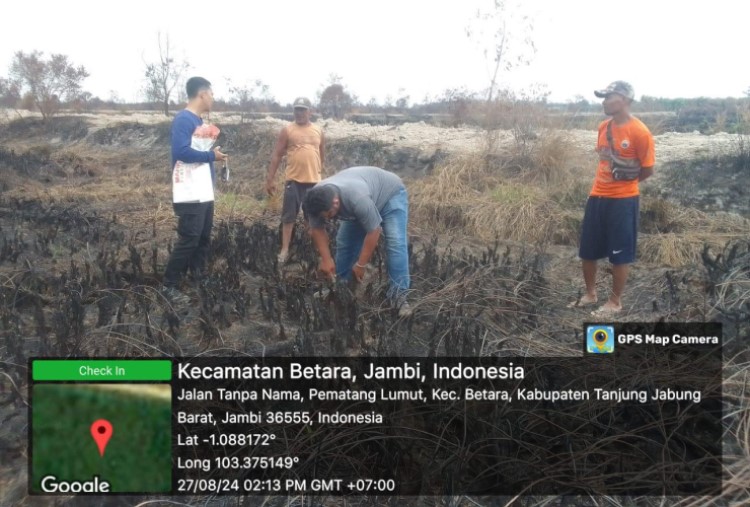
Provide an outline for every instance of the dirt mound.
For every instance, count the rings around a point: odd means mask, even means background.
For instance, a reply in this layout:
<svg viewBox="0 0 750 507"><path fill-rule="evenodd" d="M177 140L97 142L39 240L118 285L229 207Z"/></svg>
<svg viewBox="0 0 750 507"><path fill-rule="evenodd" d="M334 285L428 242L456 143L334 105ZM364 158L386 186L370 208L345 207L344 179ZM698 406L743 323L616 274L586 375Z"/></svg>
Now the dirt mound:
<svg viewBox="0 0 750 507"><path fill-rule="evenodd" d="M0 146L0 167L4 166L13 170L21 177L25 179L31 179L46 183L49 183L56 179L65 179L77 177L93 177L99 174L95 161L90 157L80 155L74 151L55 151L50 144L43 144L29 147L26 151L17 151L13 149L6 149ZM0 183L8 188L12 186L9 175L0 176Z"/></svg>
<svg viewBox="0 0 750 507"><path fill-rule="evenodd" d="M134 122L124 122L112 126L101 128L93 132L88 138L88 142L97 145L120 147L147 148L157 144L168 147L170 140L170 123L165 123L150 125Z"/></svg>
<svg viewBox="0 0 750 507"><path fill-rule="evenodd" d="M74 116L60 116L50 118L45 121L38 118L24 118L13 120L0 130L0 141L9 141L20 139L27 140L31 138L37 139L41 138L48 142L68 142L83 139L89 133L89 125L86 119Z"/></svg>
<svg viewBox="0 0 750 507"><path fill-rule="evenodd" d="M663 169L663 174L660 180L659 193L663 196L687 206L710 212L731 212L750 218L750 187L748 183L750 176L750 165L738 155L724 155L712 158L701 158L684 161L675 161L666 165Z"/></svg>

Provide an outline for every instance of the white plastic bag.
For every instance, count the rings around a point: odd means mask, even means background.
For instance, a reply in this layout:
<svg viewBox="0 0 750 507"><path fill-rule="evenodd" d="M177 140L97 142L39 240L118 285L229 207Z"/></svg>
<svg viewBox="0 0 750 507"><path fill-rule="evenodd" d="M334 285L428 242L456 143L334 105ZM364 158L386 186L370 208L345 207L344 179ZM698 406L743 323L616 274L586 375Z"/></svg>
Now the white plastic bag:
<svg viewBox="0 0 750 507"><path fill-rule="evenodd" d="M214 200L213 182L209 163L185 163L178 160L175 164L172 177L173 203L198 202L209 202ZM191 148L200 151L210 151L218 136L221 131L214 125L208 125L204 124L196 128L191 141Z"/></svg>

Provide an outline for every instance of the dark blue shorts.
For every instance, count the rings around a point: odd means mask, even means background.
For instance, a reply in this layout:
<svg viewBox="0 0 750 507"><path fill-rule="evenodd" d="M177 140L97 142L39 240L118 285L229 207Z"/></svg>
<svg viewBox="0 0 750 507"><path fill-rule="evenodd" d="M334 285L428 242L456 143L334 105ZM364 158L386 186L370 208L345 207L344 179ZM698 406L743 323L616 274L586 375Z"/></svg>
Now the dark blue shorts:
<svg viewBox="0 0 750 507"><path fill-rule="evenodd" d="M586 260L597 260L607 257L613 265L634 263L636 255L638 223L639 217L639 197L613 198L589 196L586 206L582 227L579 254L580 258Z"/></svg>

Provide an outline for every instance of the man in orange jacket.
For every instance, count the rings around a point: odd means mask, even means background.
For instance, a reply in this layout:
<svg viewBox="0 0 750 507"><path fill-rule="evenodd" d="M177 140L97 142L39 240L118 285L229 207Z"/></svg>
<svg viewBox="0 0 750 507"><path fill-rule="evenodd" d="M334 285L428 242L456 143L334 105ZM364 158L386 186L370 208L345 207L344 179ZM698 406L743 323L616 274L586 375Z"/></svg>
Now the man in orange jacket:
<svg viewBox="0 0 750 507"><path fill-rule="evenodd" d="M582 260L582 268L586 291L584 295L570 306L583 306L596 304L598 300L596 288L597 260L607 257L612 265L613 284L609 299L591 314L601 317L613 316L622 310L621 299L628 276L630 264L634 262L636 255L639 209L639 183L653 175L655 161L654 140L650 131L641 121L630 114L630 108L634 98L633 86L623 81L614 81L606 89L594 91L596 96L603 99L604 113L612 118L601 123L598 130L598 140L596 150L599 155L599 162L593 186L587 201L582 227L579 255Z"/></svg>

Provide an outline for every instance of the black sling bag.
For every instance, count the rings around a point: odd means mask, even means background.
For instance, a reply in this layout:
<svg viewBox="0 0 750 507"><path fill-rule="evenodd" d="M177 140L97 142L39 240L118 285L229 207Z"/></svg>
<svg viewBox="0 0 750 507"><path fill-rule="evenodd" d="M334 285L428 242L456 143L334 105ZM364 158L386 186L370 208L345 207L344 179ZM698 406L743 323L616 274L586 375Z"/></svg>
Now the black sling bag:
<svg viewBox="0 0 750 507"><path fill-rule="evenodd" d="M606 130L606 136L610 149L610 164L614 180L619 181L635 180L639 177L641 170L640 160L636 159L627 159L616 156L615 151L612 133L612 119L607 123Z"/></svg>

